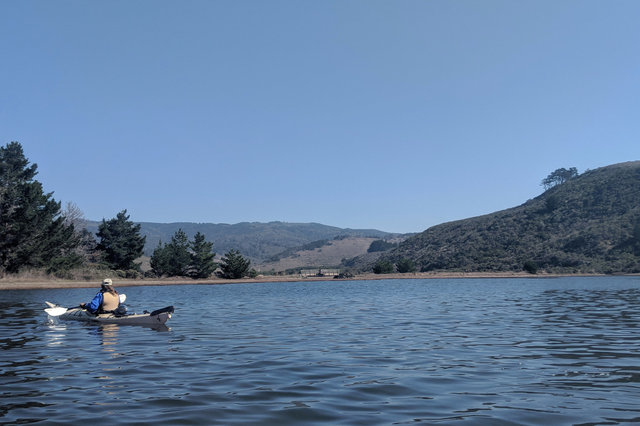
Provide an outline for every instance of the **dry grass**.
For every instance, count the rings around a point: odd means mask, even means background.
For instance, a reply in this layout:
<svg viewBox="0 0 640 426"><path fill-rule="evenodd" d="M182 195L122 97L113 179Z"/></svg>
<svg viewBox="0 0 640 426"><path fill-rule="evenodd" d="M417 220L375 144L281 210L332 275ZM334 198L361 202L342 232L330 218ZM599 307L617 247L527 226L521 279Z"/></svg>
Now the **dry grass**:
<svg viewBox="0 0 640 426"><path fill-rule="evenodd" d="M8 285L35 283L55 283L60 282L93 283L100 282L103 278L114 276L114 272L106 268L94 265L74 269L58 274L47 274L43 269L24 270L19 273L0 276L0 289L4 288Z"/></svg>
<svg viewBox="0 0 640 426"><path fill-rule="evenodd" d="M279 272L296 268L325 267L333 267L341 264L342 260L352 258L366 253L370 245L377 238L370 238L355 237L339 240L332 240L322 247L311 250L298 251L294 255L281 259L277 262L266 262L255 266L257 271L272 271Z"/></svg>

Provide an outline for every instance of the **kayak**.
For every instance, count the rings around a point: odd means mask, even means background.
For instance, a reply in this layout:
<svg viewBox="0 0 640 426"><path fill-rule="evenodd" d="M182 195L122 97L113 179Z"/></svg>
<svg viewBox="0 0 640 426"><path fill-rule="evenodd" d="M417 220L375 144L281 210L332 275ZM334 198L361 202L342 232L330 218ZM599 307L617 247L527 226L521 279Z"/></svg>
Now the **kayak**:
<svg viewBox="0 0 640 426"><path fill-rule="evenodd" d="M54 309L60 311L67 309L63 313L54 315L61 319L96 323L131 325L151 326L164 325L171 317L171 315L174 311L174 306L169 306L149 313L139 314L132 314L119 316L112 313L108 313L95 315L82 308L72 308L68 309L49 302L45 302L49 307L49 309Z"/></svg>

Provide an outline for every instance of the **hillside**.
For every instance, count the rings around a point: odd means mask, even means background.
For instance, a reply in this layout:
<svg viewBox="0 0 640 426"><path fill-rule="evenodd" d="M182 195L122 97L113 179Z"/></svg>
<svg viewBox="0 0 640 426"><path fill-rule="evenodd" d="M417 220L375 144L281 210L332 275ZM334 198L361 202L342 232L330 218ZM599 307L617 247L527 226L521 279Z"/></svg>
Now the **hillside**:
<svg viewBox="0 0 640 426"><path fill-rule="evenodd" d="M207 240L214 242L214 250L218 255L222 255L232 249L236 249L255 263L259 263L284 251L320 240L331 240L339 236L381 238L392 235L379 230L349 229L335 227L314 223L296 223L274 222L267 223L249 222L234 224L191 223L190 222L174 223L160 223L140 222L142 235L146 236L146 242L144 251L147 256L151 255L160 241L164 243L169 242L171 238L178 229L182 229L190 239L198 232L204 234ZM86 227L91 232L96 233L100 222L90 220Z"/></svg>
<svg viewBox="0 0 640 426"><path fill-rule="evenodd" d="M621 273L640 272L640 161L609 166L589 171L552 188L519 206L487 215L438 225L408 239L395 249L377 256L365 255L349 262L350 266L357 270L370 270L377 260L388 260L394 263L404 258L413 260L420 271L522 271L526 263L531 271L538 269L553 272Z"/></svg>
<svg viewBox="0 0 640 426"><path fill-rule="evenodd" d="M269 259L265 262L255 266L259 271L267 271L280 272L294 269L307 268L330 268L339 266L343 260L355 257L364 254L372 243L377 238L363 237L339 237L332 240L322 240L310 243L296 249L291 249Z"/></svg>

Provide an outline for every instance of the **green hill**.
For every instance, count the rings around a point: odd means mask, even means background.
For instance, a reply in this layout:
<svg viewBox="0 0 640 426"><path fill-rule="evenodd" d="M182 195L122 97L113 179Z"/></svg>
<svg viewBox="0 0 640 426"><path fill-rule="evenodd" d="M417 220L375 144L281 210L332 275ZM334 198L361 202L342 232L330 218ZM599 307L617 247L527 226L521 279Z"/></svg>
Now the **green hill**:
<svg viewBox="0 0 640 426"><path fill-rule="evenodd" d="M375 262L382 259L396 263L402 259L411 259L420 271L501 271L542 270L550 272L589 273L629 273L640 272L640 161L613 165L586 172L546 191L539 196L517 207L478 217L438 225L404 241L398 248L377 256L364 256L349 263L356 269L371 270Z"/></svg>

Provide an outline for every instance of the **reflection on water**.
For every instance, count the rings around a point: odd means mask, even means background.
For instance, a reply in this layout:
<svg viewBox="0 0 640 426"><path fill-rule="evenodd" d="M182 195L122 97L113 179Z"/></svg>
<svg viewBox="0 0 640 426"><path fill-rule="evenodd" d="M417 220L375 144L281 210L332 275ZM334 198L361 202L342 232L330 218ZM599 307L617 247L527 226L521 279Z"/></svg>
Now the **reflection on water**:
<svg viewBox="0 0 640 426"><path fill-rule="evenodd" d="M119 326L115 324L105 324L96 328L96 334L99 336L103 351L108 353L112 356L117 356L116 347Z"/></svg>
<svg viewBox="0 0 640 426"><path fill-rule="evenodd" d="M640 281L636 278L613 278L532 280L434 280L321 283L284 283L220 286L183 286L127 289L128 301L155 300L159 306L176 305L176 313L163 334L143 327L49 322L41 309L44 298L65 304L81 298L81 290L3 293L0 317L0 423L25 423L41 419L64 424L82 418L102 419L116 414L119 423L210 424L299 424L303 423L392 424L424 423L449 424L463 422L486 424L614 424L640 421L640 337ZM195 309L192 300L202 301Z"/></svg>

